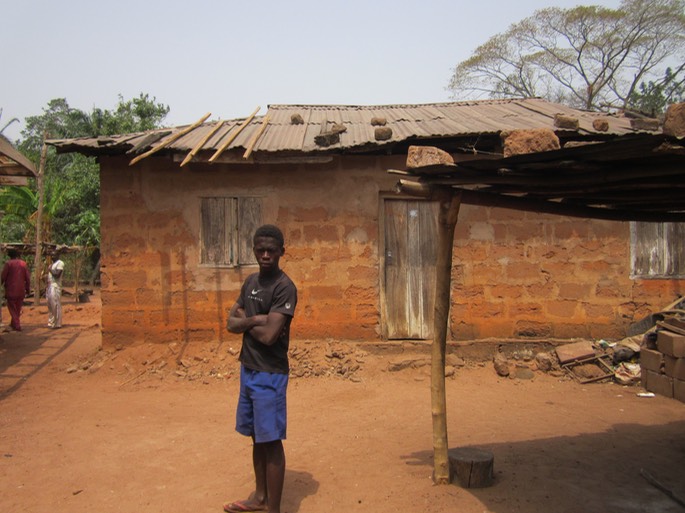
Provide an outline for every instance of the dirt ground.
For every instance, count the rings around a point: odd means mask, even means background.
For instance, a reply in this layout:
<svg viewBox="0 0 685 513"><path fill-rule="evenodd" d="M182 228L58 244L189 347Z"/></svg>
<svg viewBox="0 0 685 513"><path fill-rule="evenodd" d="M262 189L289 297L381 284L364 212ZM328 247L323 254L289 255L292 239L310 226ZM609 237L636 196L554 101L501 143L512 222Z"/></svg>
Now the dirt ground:
<svg viewBox="0 0 685 513"><path fill-rule="evenodd" d="M562 375L535 372L532 379L498 378L491 363L456 359L447 383L449 447L480 447L494 453L495 482L490 488L464 489L455 484L438 486L432 484L432 436L428 353L406 347L403 352L362 349L356 344L332 341L294 342L293 373L289 390L289 430L286 444L287 468L282 511L293 513L369 511L381 513L415 511L475 513L546 512L683 512L685 507L643 477L644 469L679 499L685 497L685 404L664 397L638 398L641 388L608 383L580 384ZM241 341L230 334L220 343L137 347L101 351L99 296L96 291L87 304L65 297L63 329L48 330L46 305L25 307L22 332L5 332L0 335L0 512L221 512L224 501L247 497L252 489L250 441L232 430L238 385L236 355Z"/></svg>

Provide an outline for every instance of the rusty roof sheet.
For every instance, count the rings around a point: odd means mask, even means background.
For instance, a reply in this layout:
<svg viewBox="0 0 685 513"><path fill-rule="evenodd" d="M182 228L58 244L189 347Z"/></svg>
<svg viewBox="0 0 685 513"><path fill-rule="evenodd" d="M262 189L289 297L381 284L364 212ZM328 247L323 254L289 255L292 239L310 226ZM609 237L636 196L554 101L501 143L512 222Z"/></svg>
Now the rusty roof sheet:
<svg viewBox="0 0 685 513"><path fill-rule="evenodd" d="M403 175L397 187L408 194L427 195L440 191L460 194L461 203L549 213L578 217L618 220L673 222L685 222L685 141L662 134L647 134L643 133L555 150L498 158L483 158L448 164L425 165L392 172Z"/></svg>
<svg viewBox="0 0 685 513"><path fill-rule="evenodd" d="M388 147L396 144L431 139L452 138L488 134L495 135L503 131L519 129L548 128L560 134L603 137L635 133L629 118L581 111L540 99L506 99L494 100L406 105L359 106L341 105L270 105L266 115L242 119L205 122L194 128L190 125L156 130L142 133L93 138L84 138L48 141L61 152L74 151L94 155L127 153L133 157L152 150L162 150L166 153L185 153L197 151L196 159L207 160L230 140L230 144L221 151L241 153L252 145L251 154L309 154L386 151ZM384 118L392 133L388 140L377 140L372 118ZM578 130L564 130L555 126L556 114L577 118L579 122ZM338 123L346 129L326 145L318 144L317 137ZM609 126L607 131L601 132L592 127L598 117L606 118ZM293 116L300 116L302 123L293 122Z"/></svg>

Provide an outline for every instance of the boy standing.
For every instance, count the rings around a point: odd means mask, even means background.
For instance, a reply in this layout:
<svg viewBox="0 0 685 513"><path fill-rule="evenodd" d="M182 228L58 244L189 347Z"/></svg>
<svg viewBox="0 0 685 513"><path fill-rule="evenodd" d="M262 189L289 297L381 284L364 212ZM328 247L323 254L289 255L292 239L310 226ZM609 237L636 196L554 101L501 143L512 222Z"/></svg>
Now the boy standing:
<svg viewBox="0 0 685 513"><path fill-rule="evenodd" d="M227 328L231 333L243 333L243 341L240 355L241 369L240 393L236 416L236 431L253 439L253 463L256 487L254 493L247 499L225 504L224 511L231 513L250 511L268 511L272 513L279 513L285 472L285 455L282 440L286 439L286 394L289 370L288 355L290 326L297 302L297 288L279 266L279 260L285 253L283 233L274 225L264 225L256 230L253 240L253 249L260 271L249 276L243 284L239 298L230 311Z"/></svg>

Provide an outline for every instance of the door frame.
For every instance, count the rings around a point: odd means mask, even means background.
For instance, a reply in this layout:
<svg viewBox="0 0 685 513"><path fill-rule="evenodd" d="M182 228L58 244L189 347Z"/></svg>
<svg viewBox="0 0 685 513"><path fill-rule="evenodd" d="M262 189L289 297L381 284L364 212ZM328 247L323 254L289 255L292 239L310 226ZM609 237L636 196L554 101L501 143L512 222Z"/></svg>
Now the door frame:
<svg viewBox="0 0 685 513"><path fill-rule="evenodd" d="M387 192L379 195L378 211L379 227L379 295L381 320L381 337L385 340L408 340L400 338L389 338L388 316L386 280L386 234L385 201L411 201L433 203L437 203L436 201L425 198L418 198L413 196ZM433 327L429 319L427 327L429 335L424 338L413 338L410 340L429 340L433 334L431 334Z"/></svg>

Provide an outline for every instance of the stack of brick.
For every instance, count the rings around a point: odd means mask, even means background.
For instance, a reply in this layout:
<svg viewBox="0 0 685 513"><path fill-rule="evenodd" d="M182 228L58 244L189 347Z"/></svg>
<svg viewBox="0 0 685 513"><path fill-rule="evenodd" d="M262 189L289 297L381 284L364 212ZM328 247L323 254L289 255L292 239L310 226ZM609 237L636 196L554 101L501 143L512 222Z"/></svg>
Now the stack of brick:
<svg viewBox="0 0 685 513"><path fill-rule="evenodd" d="M667 330L660 330L657 337L655 349L643 348L640 355L641 373L642 384L645 389L654 393L685 402L685 335L677 334Z"/></svg>

